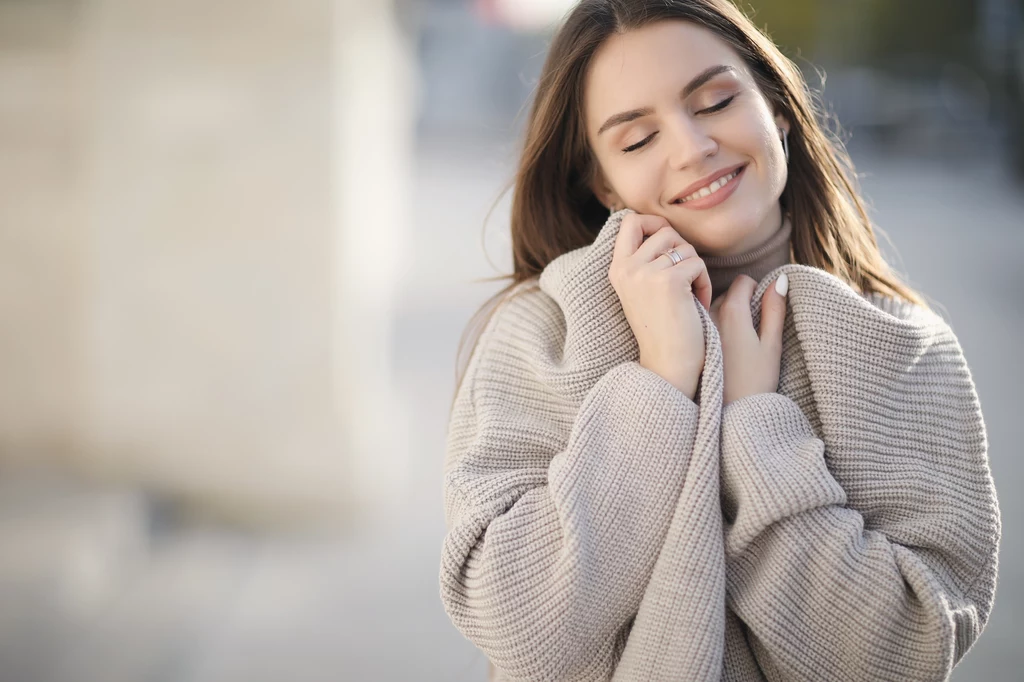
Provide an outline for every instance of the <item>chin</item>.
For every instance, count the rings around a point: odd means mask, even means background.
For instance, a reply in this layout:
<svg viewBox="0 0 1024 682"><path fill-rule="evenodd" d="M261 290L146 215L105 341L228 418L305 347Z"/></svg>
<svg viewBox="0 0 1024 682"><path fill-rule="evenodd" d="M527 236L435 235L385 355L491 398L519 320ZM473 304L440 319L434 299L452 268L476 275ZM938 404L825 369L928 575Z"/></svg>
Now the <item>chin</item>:
<svg viewBox="0 0 1024 682"><path fill-rule="evenodd" d="M756 223L748 225L746 220L741 223L723 216L723 220L717 220L697 226L690 224L681 229L677 226L677 230L687 241L691 243L700 255L710 255L714 256L729 255L736 250L738 245L744 244L752 233L756 231ZM688 233L693 238L687 238Z"/></svg>

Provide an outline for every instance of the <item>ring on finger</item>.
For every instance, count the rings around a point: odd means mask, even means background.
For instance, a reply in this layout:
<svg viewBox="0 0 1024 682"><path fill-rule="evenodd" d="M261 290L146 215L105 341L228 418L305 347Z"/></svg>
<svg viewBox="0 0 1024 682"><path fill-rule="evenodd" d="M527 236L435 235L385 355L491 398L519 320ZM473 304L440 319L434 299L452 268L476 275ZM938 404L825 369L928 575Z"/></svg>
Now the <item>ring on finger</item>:
<svg viewBox="0 0 1024 682"><path fill-rule="evenodd" d="M668 256L671 261L673 265L677 264L683 260L683 258L674 248L664 252L663 255Z"/></svg>

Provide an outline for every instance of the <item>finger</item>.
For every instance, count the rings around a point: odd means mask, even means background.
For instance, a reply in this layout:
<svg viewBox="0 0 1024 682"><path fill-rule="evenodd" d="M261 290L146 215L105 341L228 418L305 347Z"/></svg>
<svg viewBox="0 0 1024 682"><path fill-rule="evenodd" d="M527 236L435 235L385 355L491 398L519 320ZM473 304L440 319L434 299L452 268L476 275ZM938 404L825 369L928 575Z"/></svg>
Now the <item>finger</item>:
<svg viewBox="0 0 1024 682"><path fill-rule="evenodd" d="M623 217L616 239L613 254L613 259L624 259L634 254L644 241L644 237L649 237L668 224L667 220L661 216L630 213Z"/></svg>
<svg viewBox="0 0 1024 682"><path fill-rule="evenodd" d="M759 336L762 341L768 340L781 342L786 310L786 300L785 293L788 289L788 278L786 274L782 274L765 291L762 300L762 309Z"/></svg>
<svg viewBox="0 0 1024 682"><path fill-rule="evenodd" d="M696 255L696 251L683 240L671 226L665 226L644 242L636 252L635 256L647 262L653 262L670 249L674 249L684 258Z"/></svg>
<svg viewBox="0 0 1024 682"><path fill-rule="evenodd" d="M752 328L753 324L750 308L750 303L757 283L753 278L741 274L734 279L724 297L721 313L736 317L744 321Z"/></svg>
<svg viewBox="0 0 1024 682"><path fill-rule="evenodd" d="M697 255L695 249L679 236L677 232L670 225L662 228L643 243L635 253L635 257L644 262L654 262L667 251L674 248L683 259ZM659 262L660 267L670 267L672 263L671 259L666 258Z"/></svg>
<svg viewBox="0 0 1024 682"><path fill-rule="evenodd" d="M710 280L703 260L698 257L691 257L671 267L668 271L672 277L677 277L687 283L693 295L706 310L710 308L711 290Z"/></svg>
<svg viewBox="0 0 1024 682"><path fill-rule="evenodd" d="M695 257L688 260L700 260L701 265L701 269L697 277L692 283L693 293L697 299L706 310L710 309L712 294L712 286L704 261Z"/></svg>
<svg viewBox="0 0 1024 682"><path fill-rule="evenodd" d="M719 325L719 311L723 298L722 296L718 296L711 304L709 311L712 321L717 328Z"/></svg>

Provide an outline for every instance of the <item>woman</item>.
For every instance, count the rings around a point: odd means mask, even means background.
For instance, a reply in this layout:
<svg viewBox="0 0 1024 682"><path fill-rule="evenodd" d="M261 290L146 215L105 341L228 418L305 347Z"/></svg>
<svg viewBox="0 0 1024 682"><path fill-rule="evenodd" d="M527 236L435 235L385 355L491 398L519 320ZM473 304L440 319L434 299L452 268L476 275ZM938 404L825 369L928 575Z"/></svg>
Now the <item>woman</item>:
<svg viewBox="0 0 1024 682"><path fill-rule="evenodd" d="M498 680L932 680L945 678L985 627L994 596L1000 523L979 402L953 332L884 263L839 145L822 131L799 71L726 0L583 0L568 16L553 41L530 117L511 210L515 272L472 352L452 408L444 483L447 529L442 555L441 597L452 622L489 657Z"/></svg>

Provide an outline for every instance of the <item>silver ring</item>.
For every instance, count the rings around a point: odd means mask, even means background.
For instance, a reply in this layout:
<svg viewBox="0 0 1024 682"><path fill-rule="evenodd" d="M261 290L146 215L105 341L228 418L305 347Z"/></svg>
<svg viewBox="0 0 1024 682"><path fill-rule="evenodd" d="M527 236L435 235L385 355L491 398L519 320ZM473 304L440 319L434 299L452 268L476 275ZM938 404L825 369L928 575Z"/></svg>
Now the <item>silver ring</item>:
<svg viewBox="0 0 1024 682"><path fill-rule="evenodd" d="M682 256L679 255L674 248L667 251L662 254L669 257L673 265L677 264L683 260Z"/></svg>

